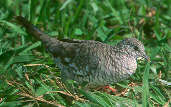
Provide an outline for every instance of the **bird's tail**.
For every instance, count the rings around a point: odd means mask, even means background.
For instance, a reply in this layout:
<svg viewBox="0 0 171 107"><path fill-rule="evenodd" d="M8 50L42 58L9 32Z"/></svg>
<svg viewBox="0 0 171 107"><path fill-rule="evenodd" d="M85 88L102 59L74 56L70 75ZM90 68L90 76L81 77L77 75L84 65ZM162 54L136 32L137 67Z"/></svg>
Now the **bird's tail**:
<svg viewBox="0 0 171 107"><path fill-rule="evenodd" d="M30 34L39 40L42 41L46 48L50 53L54 54L54 55L62 53L60 51L64 49L62 48L61 48L63 44L63 42L58 40L59 39L53 38L51 37L41 31L35 26L28 21L28 20L21 16L16 16L15 19L18 23L19 24L23 26L23 28L24 26L27 32L28 33Z"/></svg>
<svg viewBox="0 0 171 107"><path fill-rule="evenodd" d="M41 31L35 26L25 18L21 16L16 16L15 19L17 22L19 24L26 28L27 33L31 34L32 35L36 38L40 40L41 40L41 36L47 35Z"/></svg>

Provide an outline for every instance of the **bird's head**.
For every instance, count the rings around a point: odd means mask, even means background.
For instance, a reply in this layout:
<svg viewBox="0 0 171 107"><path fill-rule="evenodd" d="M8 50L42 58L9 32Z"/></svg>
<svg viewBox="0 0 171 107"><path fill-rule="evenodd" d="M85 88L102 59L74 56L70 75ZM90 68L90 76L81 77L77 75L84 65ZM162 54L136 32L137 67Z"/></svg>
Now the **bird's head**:
<svg viewBox="0 0 171 107"><path fill-rule="evenodd" d="M118 43L117 47L118 47L124 52L125 52L130 55L134 57L135 58L137 59L135 60L140 60L144 59L148 61L150 60L148 56L146 55L145 51L144 46L141 41L140 41L135 38L128 38L126 39L125 39Z"/></svg>

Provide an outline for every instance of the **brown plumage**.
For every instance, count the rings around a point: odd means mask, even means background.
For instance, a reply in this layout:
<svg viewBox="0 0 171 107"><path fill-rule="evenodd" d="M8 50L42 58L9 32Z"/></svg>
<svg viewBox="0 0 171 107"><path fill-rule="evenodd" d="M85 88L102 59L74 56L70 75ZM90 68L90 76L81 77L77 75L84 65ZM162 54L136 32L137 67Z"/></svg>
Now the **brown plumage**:
<svg viewBox="0 0 171 107"><path fill-rule="evenodd" d="M39 40L43 42L47 49L54 57L54 61L61 70L61 76L63 80L69 79L77 81L79 83L87 82L89 87L103 86L118 82L126 79L136 71L137 65L137 60L140 56L142 58L149 59L148 58L145 53L143 44L138 40L135 38L128 38L123 40L117 44L118 45L113 46L96 41L90 40L75 40L77 39L69 40L63 40L63 41L53 38L50 37L39 30L33 25L24 18L20 16L16 17L17 22L26 28L26 31Z"/></svg>

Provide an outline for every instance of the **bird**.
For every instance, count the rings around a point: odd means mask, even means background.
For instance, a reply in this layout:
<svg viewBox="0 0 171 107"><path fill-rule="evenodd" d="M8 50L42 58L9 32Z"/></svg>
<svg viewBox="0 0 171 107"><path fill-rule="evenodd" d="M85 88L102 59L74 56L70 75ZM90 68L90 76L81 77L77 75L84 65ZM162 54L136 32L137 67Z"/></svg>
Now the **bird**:
<svg viewBox="0 0 171 107"><path fill-rule="evenodd" d="M146 53L145 50L144 46L142 42L135 38L126 38L122 40L115 45L113 46L108 44L93 40L89 40L67 39L62 39L60 40L56 38L53 38L49 36L42 31L38 29L38 28L25 18L21 16L15 16L15 20L18 21L16 22L25 28L27 33L33 36L38 40L40 40L45 47L48 52L53 56L54 63L61 69L61 76L62 80L73 80L79 83L79 84L86 83L87 83L86 87L90 88L103 86L107 86L127 79L133 74L134 74L137 68L138 63L137 62L140 58L142 59L149 60L149 58Z"/></svg>

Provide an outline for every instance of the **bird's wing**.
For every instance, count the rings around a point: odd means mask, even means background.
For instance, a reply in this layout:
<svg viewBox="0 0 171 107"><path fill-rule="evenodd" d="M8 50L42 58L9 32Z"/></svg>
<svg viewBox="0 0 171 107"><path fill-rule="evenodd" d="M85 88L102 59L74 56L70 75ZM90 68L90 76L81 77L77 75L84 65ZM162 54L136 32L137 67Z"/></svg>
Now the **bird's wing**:
<svg viewBox="0 0 171 107"><path fill-rule="evenodd" d="M62 43L63 42L54 44L49 48L48 46L48 49L53 56L56 61L56 63L61 63L57 65L61 65L61 66L71 70L74 74L85 76L94 72L93 69L96 69L98 64L99 57L96 50L94 47L94 42L86 43L88 42L82 41L84 42L76 43L70 43L66 42ZM96 52L94 52L95 50Z"/></svg>

